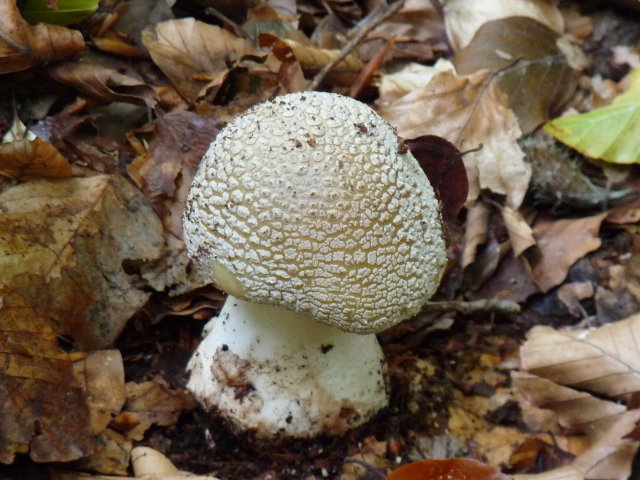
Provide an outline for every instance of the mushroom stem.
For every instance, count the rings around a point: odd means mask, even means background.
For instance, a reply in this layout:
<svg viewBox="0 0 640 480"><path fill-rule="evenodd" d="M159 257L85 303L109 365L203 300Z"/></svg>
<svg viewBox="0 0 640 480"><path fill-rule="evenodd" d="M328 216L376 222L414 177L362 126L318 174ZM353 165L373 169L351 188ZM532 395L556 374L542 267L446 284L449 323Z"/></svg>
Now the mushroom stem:
<svg viewBox="0 0 640 480"><path fill-rule="evenodd" d="M256 437L265 439L283 436L303 438L321 434L340 434L368 420L388 404L384 356L375 334L359 335L315 322L312 318L281 307L251 303L229 296L218 317L214 317L207 326L207 334L189 363L191 374L188 387L205 408L217 410L236 431L252 431Z"/></svg>

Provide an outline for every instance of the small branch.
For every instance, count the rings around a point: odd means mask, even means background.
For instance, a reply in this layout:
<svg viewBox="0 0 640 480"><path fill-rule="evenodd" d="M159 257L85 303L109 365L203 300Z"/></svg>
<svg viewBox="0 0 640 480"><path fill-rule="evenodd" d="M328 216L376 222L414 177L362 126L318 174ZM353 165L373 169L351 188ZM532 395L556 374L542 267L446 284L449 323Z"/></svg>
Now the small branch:
<svg viewBox="0 0 640 480"><path fill-rule="evenodd" d="M470 301L440 301L426 302L422 309L422 313L431 312L443 312L454 311L460 313L467 314L479 312L487 312L487 311L505 314L515 314L521 311L519 304L513 301L491 298L482 300Z"/></svg>
<svg viewBox="0 0 640 480"><path fill-rule="evenodd" d="M406 0L398 0L397 2L377 8L370 12L360 23L357 28L357 33L348 41L345 44L337 57L322 68L313 79L306 90L316 90L327 75L336 65L346 58L359 43L373 30L382 23L397 13L403 7Z"/></svg>

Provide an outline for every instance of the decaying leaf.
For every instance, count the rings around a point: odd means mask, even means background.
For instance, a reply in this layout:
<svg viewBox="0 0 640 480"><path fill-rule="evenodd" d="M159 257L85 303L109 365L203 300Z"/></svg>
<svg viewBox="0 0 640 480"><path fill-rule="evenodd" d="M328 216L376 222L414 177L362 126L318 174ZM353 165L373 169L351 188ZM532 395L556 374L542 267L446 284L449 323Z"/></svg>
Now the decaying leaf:
<svg viewBox="0 0 640 480"><path fill-rule="evenodd" d="M601 240L598 234L600 226L607 214L603 213L594 216L572 219L552 220L545 217L538 219L534 226L534 235L537 241L540 253L539 258L535 260L532 266L532 276L535 282L543 291L547 291L553 287L560 284L566 277L571 266L578 260L588 253L598 248L601 244Z"/></svg>
<svg viewBox="0 0 640 480"><path fill-rule="evenodd" d="M489 22L480 27L470 44L455 54L454 61L457 72L462 75L468 75L483 69L497 71L501 90L507 95L509 106L517 116L523 134L527 134L551 118L572 96L576 88L579 73L571 68L567 57L557 45L558 34L538 21L525 17L511 17Z"/></svg>
<svg viewBox="0 0 640 480"><path fill-rule="evenodd" d="M380 98L378 111L383 117L398 129L398 134L405 138L414 138L424 135L438 135L447 139L463 152L478 149L463 156L469 181L468 202L474 202L483 188L495 193L506 196L508 205L516 209L521 203L529 185L530 167L523 160L524 155L516 141L521 135L516 117L507 105L507 98L501 91L495 79L491 79L485 70L469 76L459 77L448 71L437 74L427 85L390 102L384 97Z"/></svg>
<svg viewBox="0 0 640 480"><path fill-rule="evenodd" d="M35 26L28 25L21 16L14 0L0 1L0 74L24 70L43 63L71 58L86 48L81 32L63 27L41 23Z"/></svg>
<svg viewBox="0 0 640 480"><path fill-rule="evenodd" d="M472 40L477 31L485 24L498 19L509 17L526 17L538 21L559 34L564 31L564 21L561 13L553 1L545 0L523 0L519 1L503 0L448 0L445 4L445 23L448 37L455 50L466 47Z"/></svg>
<svg viewBox="0 0 640 480"><path fill-rule="evenodd" d="M192 103L208 95L215 96L230 70L235 67L242 58L247 56L260 57L261 55L247 41L216 26L204 23L191 18L175 19L157 24L153 30L143 31L142 40L156 65L161 69L184 98Z"/></svg>
<svg viewBox="0 0 640 480"><path fill-rule="evenodd" d="M46 316L31 306L29 301L9 285L0 283L0 393L0 403L2 410L0 417L0 463L12 463L16 453L28 453L33 460L39 462L63 462L77 459L90 453L93 434L85 395L73 372L73 357L59 347L56 333Z"/></svg>
<svg viewBox="0 0 640 480"><path fill-rule="evenodd" d="M312 71L316 71L337 58L342 53L338 50L322 49L293 40L283 39L286 44L290 46L294 54L304 69L308 69ZM363 64L355 55L350 54L335 65L334 72L338 73L342 71L357 71L363 68Z"/></svg>
<svg viewBox="0 0 640 480"><path fill-rule="evenodd" d="M615 98L610 106L603 107L580 115L573 115L553 120L544 126L545 131L588 157L605 160L614 163L625 164L640 163L640 66L632 72L629 89Z"/></svg>
<svg viewBox="0 0 640 480"><path fill-rule="evenodd" d="M150 294L136 288L136 277L125 272L126 267L158 258L163 250L162 225L142 195L121 177L99 175L92 177L50 181L35 181L13 186L0 194L0 251L0 283L23 296L30 306L42 316L51 319L56 333L68 335L83 348L92 349L111 345L128 319L148 298Z"/></svg>
<svg viewBox="0 0 640 480"><path fill-rule="evenodd" d="M533 231L525 219L520 212L508 206L504 206L502 209L502 216L506 227L509 233L509 237L512 243L513 252L516 257L520 255L530 247L536 245L536 241L533 235Z"/></svg>

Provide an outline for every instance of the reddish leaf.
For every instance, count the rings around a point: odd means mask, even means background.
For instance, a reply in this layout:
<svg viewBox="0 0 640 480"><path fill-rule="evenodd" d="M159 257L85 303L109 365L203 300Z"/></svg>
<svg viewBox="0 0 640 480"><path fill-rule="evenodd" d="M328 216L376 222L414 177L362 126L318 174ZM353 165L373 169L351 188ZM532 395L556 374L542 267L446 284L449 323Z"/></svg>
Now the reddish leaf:
<svg viewBox="0 0 640 480"><path fill-rule="evenodd" d="M462 161L461 153L453 144L441 137L433 135L425 135L406 141L411 152L418 161L436 191L441 202L444 220L448 223L455 218L466 201L468 190L468 181L465 167Z"/></svg>
<svg viewBox="0 0 640 480"><path fill-rule="evenodd" d="M460 458L451 458L453 459L433 460L426 460L405 465L394 470L387 478L387 480L508 480L509 477L500 473L492 467L476 460Z"/></svg>

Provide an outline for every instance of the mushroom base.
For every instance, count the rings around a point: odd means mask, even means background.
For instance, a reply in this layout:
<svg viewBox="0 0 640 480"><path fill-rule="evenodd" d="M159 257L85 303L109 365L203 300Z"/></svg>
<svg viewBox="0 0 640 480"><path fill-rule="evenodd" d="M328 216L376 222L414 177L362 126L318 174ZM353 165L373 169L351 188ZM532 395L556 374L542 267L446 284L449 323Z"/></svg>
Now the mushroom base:
<svg viewBox="0 0 640 480"><path fill-rule="evenodd" d="M309 317L275 306L254 304L229 296L218 317L214 317L206 327L208 333L189 362L188 368L191 372L188 388L206 409L218 412L237 432L251 432L261 439L284 437L306 438L321 434L338 435L369 420L388 403L385 359L375 334L359 335L317 323Z"/></svg>

